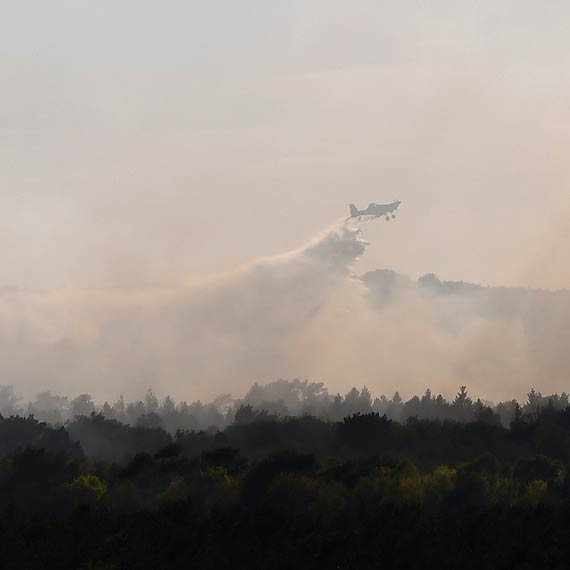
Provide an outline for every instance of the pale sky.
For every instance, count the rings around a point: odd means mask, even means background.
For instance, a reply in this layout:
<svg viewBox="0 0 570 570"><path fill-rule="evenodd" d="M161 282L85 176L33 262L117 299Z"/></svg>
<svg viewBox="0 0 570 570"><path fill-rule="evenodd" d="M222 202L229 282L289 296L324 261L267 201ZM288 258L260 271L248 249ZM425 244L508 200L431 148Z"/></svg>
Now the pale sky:
<svg viewBox="0 0 570 570"><path fill-rule="evenodd" d="M396 222L368 224L365 237L372 244L356 270L386 267L414 276L433 271L444 278L492 284L570 288L568 261L570 197L570 3L561 1L353 1L325 0L273 2L253 1L0 0L0 285L39 290L67 287L130 289L174 283L296 247L332 221L348 214L348 202L364 208L369 202L404 201Z"/></svg>

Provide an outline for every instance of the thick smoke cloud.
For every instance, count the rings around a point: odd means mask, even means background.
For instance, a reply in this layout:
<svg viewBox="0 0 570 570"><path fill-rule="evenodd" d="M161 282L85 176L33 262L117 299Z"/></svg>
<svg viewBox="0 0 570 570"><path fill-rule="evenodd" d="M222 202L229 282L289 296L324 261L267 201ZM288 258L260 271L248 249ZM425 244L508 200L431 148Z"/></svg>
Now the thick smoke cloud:
<svg viewBox="0 0 570 570"><path fill-rule="evenodd" d="M349 274L351 266L366 247L357 228L347 223L337 223L301 249L279 256L259 260L228 273L216 275L175 290L154 290L137 293L112 293L97 291L65 291L38 293L9 290L0 297L1 318L0 371L4 383L13 383L22 393L50 388L71 393L86 390L103 397L114 397L118 392L137 393L149 387L191 397L207 397L216 392L245 389L253 380L305 374L305 366L318 356L318 347L307 336L308 327L334 304L332 298L338 291L362 288Z"/></svg>
<svg viewBox="0 0 570 570"><path fill-rule="evenodd" d="M390 272L370 273L363 279L354 274L354 264L366 249L360 222L339 221L300 249L278 256L261 259L227 273L215 275L176 289L145 290L138 293L83 291L30 292L8 289L0 293L0 378L26 397L46 388L72 395L87 390L99 399L139 395L149 387L185 399L208 398L227 391L240 396L254 382L266 382L276 378L306 377L326 383L331 391L345 391L354 385L367 385L373 393L401 391L407 396L430 387L449 395L462 383L484 398L497 399L522 396L532 385L544 391L564 391L570 357L566 354L570 301L567 294L480 288L441 283L436 279L422 279L419 284Z"/></svg>

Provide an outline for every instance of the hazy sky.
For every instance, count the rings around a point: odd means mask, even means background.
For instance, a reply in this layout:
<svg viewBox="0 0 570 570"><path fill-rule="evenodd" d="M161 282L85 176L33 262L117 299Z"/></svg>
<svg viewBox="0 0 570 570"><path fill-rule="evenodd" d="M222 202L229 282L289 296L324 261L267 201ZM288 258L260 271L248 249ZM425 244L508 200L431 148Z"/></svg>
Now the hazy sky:
<svg viewBox="0 0 570 570"><path fill-rule="evenodd" d="M570 198L570 3L562 1L350 1L328 0L246 1L0 0L0 287L11 285L35 290L65 287L132 288L170 284L294 247L332 221L348 214L348 205L401 199L404 203L397 222L369 224L365 237L372 243L357 270L387 267L415 276L432 270L442 277L494 284L570 287L568 262Z"/></svg>

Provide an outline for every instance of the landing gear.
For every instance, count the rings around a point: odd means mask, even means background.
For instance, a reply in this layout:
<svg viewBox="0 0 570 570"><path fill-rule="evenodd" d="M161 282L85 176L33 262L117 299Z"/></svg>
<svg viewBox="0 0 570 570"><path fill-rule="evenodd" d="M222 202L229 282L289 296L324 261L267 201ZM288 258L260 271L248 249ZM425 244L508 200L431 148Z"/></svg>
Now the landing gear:
<svg viewBox="0 0 570 570"><path fill-rule="evenodd" d="M391 216L392 219L395 219L396 217L393 213Z"/></svg>
<svg viewBox="0 0 570 570"><path fill-rule="evenodd" d="M386 221L390 221L390 217L388 216L386 216L385 219Z"/></svg>

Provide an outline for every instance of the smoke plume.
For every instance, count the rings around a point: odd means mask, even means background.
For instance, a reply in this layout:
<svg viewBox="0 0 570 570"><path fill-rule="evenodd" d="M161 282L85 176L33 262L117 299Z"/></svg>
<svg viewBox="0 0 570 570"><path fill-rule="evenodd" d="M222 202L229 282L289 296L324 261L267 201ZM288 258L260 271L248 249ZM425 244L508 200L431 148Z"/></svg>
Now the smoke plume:
<svg viewBox="0 0 570 570"><path fill-rule="evenodd" d="M11 384L24 396L47 389L73 394L86 391L101 399L140 395L148 387L186 399L209 398L224 391L242 395L253 382L300 377L325 382L331 391L345 391L354 385L366 385L375 393L399 391L410 394L429 388L449 395L462 383L489 399L521 397L532 385L549 392L564 390L570 358L567 354L569 303L568 295L444 285L435 278L417 283L387 271L368 274L364 279L354 274L354 264L368 245L362 237L363 223L342 219L300 248L282 255L260 259L229 272L208 277L178 288L123 292L65 290L50 292L31 292L9 289L0 291L0 383Z"/></svg>

